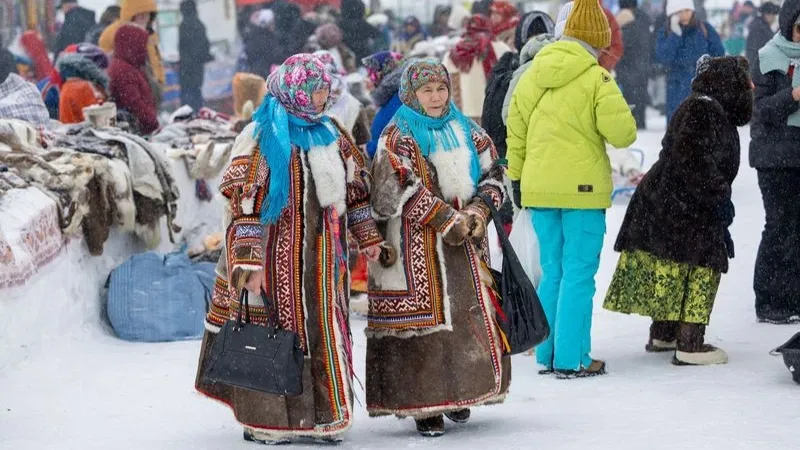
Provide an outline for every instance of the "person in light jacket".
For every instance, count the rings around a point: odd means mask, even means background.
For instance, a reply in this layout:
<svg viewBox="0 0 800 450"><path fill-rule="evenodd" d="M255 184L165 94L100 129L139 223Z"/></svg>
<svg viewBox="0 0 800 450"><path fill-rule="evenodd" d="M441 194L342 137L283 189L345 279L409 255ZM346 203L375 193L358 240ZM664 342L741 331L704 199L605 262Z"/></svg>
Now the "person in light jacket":
<svg viewBox="0 0 800 450"><path fill-rule="evenodd" d="M611 34L605 14L596 0L576 0L564 26L563 37L557 42L545 46L536 56L530 69L523 75L512 96L507 124L508 134L507 140L508 176L512 181L516 206L532 208L533 225L539 241L543 274L539 293L551 330L550 337L536 349L537 362L545 367L542 373L556 373L560 378L592 376L605 373L605 362L590 357L592 304L596 287L594 277L598 269L606 226L605 211L611 204L612 181L610 164L606 150L606 142L618 148L627 147L636 140L636 124L628 106L612 77L598 62L600 50L610 45Z"/></svg>

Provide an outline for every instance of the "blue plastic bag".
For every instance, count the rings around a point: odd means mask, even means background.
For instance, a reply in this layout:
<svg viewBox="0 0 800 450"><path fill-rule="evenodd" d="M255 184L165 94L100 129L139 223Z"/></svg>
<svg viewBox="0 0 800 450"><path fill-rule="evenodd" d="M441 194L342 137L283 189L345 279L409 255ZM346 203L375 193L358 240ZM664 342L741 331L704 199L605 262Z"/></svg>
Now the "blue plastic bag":
<svg viewBox="0 0 800 450"><path fill-rule="evenodd" d="M151 252L135 255L112 271L109 281L107 312L112 326L117 336L124 340L142 342L159 342L200 339L204 332L204 320L214 284L214 263L193 264L185 253L181 251L164 255Z"/></svg>

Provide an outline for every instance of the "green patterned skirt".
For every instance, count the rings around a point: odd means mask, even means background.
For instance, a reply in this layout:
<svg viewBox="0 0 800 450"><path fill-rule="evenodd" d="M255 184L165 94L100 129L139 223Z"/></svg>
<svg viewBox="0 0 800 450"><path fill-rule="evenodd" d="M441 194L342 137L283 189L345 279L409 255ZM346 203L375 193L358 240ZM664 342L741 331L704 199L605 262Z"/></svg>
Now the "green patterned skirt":
<svg viewBox="0 0 800 450"><path fill-rule="evenodd" d="M603 305L605 309L616 312L646 316L658 321L677 321L707 325L709 320L721 278L721 273L711 269L661 259L649 253L638 251L623 251Z"/></svg>

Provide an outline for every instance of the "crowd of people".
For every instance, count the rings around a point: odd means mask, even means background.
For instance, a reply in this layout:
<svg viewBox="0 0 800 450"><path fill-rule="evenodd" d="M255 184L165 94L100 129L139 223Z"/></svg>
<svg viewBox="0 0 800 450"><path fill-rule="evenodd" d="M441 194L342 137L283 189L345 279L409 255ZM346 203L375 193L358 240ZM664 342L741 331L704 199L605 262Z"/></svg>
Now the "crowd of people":
<svg viewBox="0 0 800 450"><path fill-rule="evenodd" d="M608 310L652 318L646 351L673 352L676 366L727 363L726 352L704 342L721 278L735 254L730 228L735 214L731 188L740 166L739 128L751 122L750 164L757 169L766 212L766 226L755 267L756 316L766 323L800 322L800 246L796 245L800 214L791 191L800 179L800 160L794 147L800 140L800 0L763 4L748 36L758 48L746 57L727 56L717 31L698 18L692 0L666 0L663 17L653 19L632 0L622 0L616 16L597 0L575 0L562 5L554 21L545 11L520 12L506 0L479 0L468 12L460 4L437 8L429 28L413 16L396 23L385 14L368 16L362 0L342 0L340 11L326 6L304 15L297 5L281 1L242 10L238 24L244 46L233 87L238 136L219 188L226 209L225 245L207 318L196 382L198 391L231 407L248 441L273 444L308 438L335 444L353 422L353 362L350 295L360 290L368 294L366 406L370 416L411 417L422 436L442 436L446 422L467 423L473 407L504 402L511 380L510 358L486 273L492 244L487 231L494 207L509 228L516 213L531 221L538 242L543 276L537 290L551 333L534 351L543 375L578 379L606 374L606 362L592 356L591 334L593 301L613 186L608 151L630 147L646 124L654 65L666 76L666 130L659 157L634 192L614 249L621 254L603 306ZM165 80L154 22L157 10L153 0L124 0L119 9L109 8L98 26L74 0L62 1L66 17L49 83L57 102L13 73L13 56L0 53L0 117L17 117L45 126L51 117L65 123L82 122L85 107L112 99L142 135L159 129L159 97ZM273 395L208 381L204 375L218 332L239 313L244 296L248 296L252 323L275 323L298 336L305 359L300 396ZM182 1L180 36L182 100L196 110L202 108L203 65L214 58L194 0Z"/></svg>

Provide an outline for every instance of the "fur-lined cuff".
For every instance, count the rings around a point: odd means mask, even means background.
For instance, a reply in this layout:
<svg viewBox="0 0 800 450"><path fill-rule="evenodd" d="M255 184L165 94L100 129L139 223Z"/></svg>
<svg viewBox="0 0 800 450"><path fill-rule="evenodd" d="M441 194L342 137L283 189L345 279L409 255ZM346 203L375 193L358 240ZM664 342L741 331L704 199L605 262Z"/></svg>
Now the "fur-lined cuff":
<svg viewBox="0 0 800 450"><path fill-rule="evenodd" d="M507 192L503 182L493 178L487 178L480 183L478 187L479 193L486 195L491 199L496 209L500 209L507 196ZM478 199L481 204L485 204L482 200Z"/></svg>

